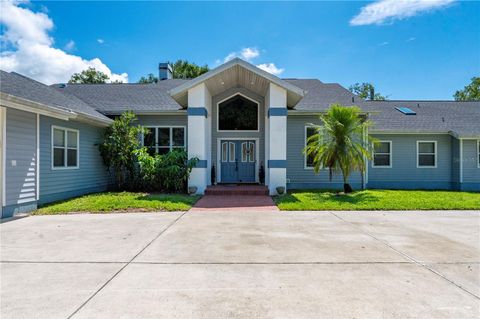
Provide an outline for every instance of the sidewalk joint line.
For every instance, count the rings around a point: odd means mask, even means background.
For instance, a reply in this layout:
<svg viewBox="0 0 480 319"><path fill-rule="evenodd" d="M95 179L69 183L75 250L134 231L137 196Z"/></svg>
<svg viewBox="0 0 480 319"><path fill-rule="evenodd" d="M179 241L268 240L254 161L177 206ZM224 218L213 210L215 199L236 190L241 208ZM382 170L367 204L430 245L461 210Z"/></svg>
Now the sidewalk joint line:
<svg viewBox="0 0 480 319"><path fill-rule="evenodd" d="M437 271L428 266L427 263L425 263L418 261L413 257L395 248L386 241L378 238L369 232L363 229L351 222L343 218L332 212L329 213L332 215L357 229L361 232L371 237L379 242L383 244L405 258L418 265L426 269L462 290L472 296L476 299L480 300L480 297L461 286L456 283Z"/></svg>
<svg viewBox="0 0 480 319"><path fill-rule="evenodd" d="M136 258L147 248L157 239L176 223L181 218L188 212L184 212L174 220L166 227L161 231L136 254L111 277L98 289L84 302L70 315L66 318L69 319L71 318L75 315L91 300L117 276L121 272Z"/></svg>

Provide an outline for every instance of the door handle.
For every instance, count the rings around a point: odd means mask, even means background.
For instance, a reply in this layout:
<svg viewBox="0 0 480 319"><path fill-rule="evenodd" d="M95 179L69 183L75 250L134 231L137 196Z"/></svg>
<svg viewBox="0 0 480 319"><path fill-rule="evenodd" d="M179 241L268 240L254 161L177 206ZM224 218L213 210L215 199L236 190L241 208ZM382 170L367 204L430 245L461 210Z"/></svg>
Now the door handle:
<svg viewBox="0 0 480 319"><path fill-rule="evenodd" d="M238 159L235 160L235 166L236 164L235 169L237 172L238 170Z"/></svg>

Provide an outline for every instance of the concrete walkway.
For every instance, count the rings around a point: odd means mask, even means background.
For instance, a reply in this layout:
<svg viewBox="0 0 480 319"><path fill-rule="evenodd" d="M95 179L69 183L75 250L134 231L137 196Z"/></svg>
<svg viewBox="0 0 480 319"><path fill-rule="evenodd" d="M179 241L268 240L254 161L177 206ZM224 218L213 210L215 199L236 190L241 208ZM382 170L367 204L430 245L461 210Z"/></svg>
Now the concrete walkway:
<svg viewBox="0 0 480 319"><path fill-rule="evenodd" d="M1 304L0 315L1 319L12 318L433 318L479 318L480 311L480 212L278 212L216 211L209 212L50 216L29 217L1 224Z"/></svg>

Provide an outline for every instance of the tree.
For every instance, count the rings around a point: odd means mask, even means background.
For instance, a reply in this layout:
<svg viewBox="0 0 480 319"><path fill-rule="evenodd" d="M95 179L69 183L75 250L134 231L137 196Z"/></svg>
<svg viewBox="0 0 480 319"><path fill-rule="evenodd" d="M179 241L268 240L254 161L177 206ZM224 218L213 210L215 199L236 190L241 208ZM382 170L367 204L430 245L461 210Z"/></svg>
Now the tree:
<svg viewBox="0 0 480 319"><path fill-rule="evenodd" d="M190 79L195 78L209 71L208 65L200 66L194 63L192 63L186 60L178 60L173 64L169 62L169 64L172 64L173 72L173 78L180 79Z"/></svg>
<svg viewBox="0 0 480 319"><path fill-rule="evenodd" d="M373 85L373 84L366 82L362 83L354 83L356 84L350 86L349 89L350 91L358 96L363 99L374 100L386 100L386 97L378 93L375 93L375 89Z"/></svg>
<svg viewBox="0 0 480 319"><path fill-rule="evenodd" d="M79 73L74 73L71 77L68 83L72 83L93 84L99 84L106 83L109 79L108 75L100 71L99 71L92 67L89 67L89 68Z"/></svg>
<svg viewBox="0 0 480 319"><path fill-rule="evenodd" d="M314 172L318 173L322 167L328 167L330 182L334 173L341 172L343 176L344 188L344 193L351 193L352 189L348 181L350 176L353 171L358 170L363 174L365 170L365 160L372 158L371 145L376 141L368 136L365 142L364 138L366 130L371 123L362 119L360 115L360 108L356 107L346 107L338 104L334 104L328 109L327 113L321 116L322 126L310 124L316 129L316 133L309 137L307 141L307 145L304 149L304 153L313 158Z"/></svg>
<svg viewBox="0 0 480 319"><path fill-rule="evenodd" d="M459 90L455 92L454 97L456 101L480 101L480 77L473 77L470 84L466 86L465 86L463 90Z"/></svg>
<svg viewBox="0 0 480 319"><path fill-rule="evenodd" d="M151 73L146 76L148 77L143 77L143 76L139 79L138 83L146 84L151 83L157 83L158 81L158 77L155 77L154 74Z"/></svg>
<svg viewBox="0 0 480 319"><path fill-rule="evenodd" d="M100 144L99 149L105 165L114 172L116 183L118 189L124 189L131 185L135 178L135 170L136 156L134 152L141 147L139 138L146 130L140 126L134 126L134 121L136 121L136 117L133 112L129 111L124 113L119 117L115 119L113 123L106 129L103 142Z"/></svg>

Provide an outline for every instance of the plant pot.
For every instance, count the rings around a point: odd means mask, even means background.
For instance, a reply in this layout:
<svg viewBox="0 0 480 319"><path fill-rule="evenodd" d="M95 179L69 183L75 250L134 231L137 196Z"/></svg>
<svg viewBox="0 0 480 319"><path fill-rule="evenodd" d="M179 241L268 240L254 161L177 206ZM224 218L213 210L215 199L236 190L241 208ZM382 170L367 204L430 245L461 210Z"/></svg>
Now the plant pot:
<svg viewBox="0 0 480 319"><path fill-rule="evenodd" d="M192 187L188 187L188 193L191 195L195 194L196 193L197 193L198 188L195 186L190 186Z"/></svg>
<svg viewBox="0 0 480 319"><path fill-rule="evenodd" d="M284 194L285 190L285 187L281 186L277 187L276 186L276 190L279 195L280 195Z"/></svg>

